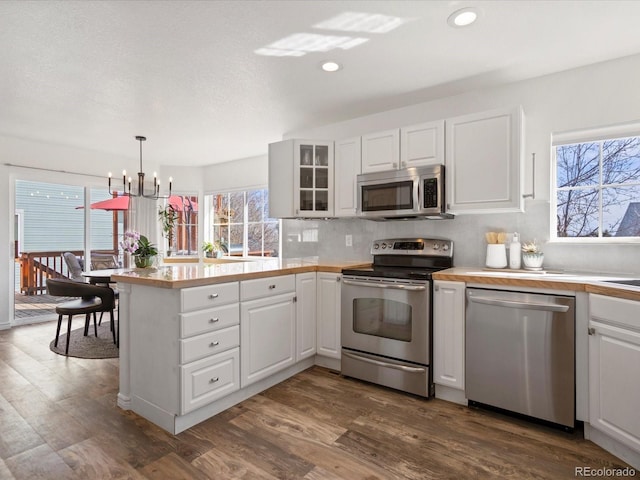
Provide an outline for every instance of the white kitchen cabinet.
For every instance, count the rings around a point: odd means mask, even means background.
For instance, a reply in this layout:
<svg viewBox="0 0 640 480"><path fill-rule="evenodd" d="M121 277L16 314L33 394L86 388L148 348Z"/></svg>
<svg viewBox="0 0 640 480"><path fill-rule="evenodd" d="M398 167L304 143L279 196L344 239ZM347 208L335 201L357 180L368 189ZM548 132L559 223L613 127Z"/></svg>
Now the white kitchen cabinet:
<svg viewBox="0 0 640 480"><path fill-rule="evenodd" d="M318 217L332 217L334 212L334 146L333 141L307 140L292 140L269 144L269 216L273 218Z"/></svg>
<svg viewBox="0 0 640 480"><path fill-rule="evenodd" d="M465 385L464 373L465 329L465 282L442 281L436 280L434 286L433 313L434 317L433 328L433 380L435 384L442 385L464 391Z"/></svg>
<svg viewBox="0 0 640 480"><path fill-rule="evenodd" d="M244 298L258 286L264 283L267 287L267 292L276 291L281 293L274 295L265 292L262 297L253 300L241 302L241 319L240 330L241 352L241 387L243 388L294 364L296 360L296 331L295 280L289 292L283 292L279 286L291 284L289 276L286 276L255 280L241 281L241 294ZM275 288L269 289L272 284Z"/></svg>
<svg viewBox="0 0 640 480"><path fill-rule="evenodd" d="M335 141L335 155L334 184L335 188L334 217L344 217L355 216L357 212L357 176L362 172L361 161L361 136L343 140Z"/></svg>
<svg viewBox="0 0 640 480"><path fill-rule="evenodd" d="M362 136L362 173L366 173L397 169L400 164L400 129L390 130L368 134Z"/></svg>
<svg viewBox="0 0 640 480"><path fill-rule="evenodd" d="M524 118L521 107L501 109L446 119L446 150L447 210L453 214L468 213L487 213L523 211L522 185L523 129Z"/></svg>
<svg viewBox="0 0 640 480"><path fill-rule="evenodd" d="M296 362L314 355L316 352L316 272L308 272L296 275Z"/></svg>
<svg viewBox="0 0 640 480"><path fill-rule="evenodd" d="M635 452L640 452L640 417L637 412L640 400L640 357L640 302L592 294L589 297L590 309L589 334L589 422L592 427L606 434Z"/></svg>
<svg viewBox="0 0 640 480"><path fill-rule="evenodd" d="M445 164L445 127L444 120L439 121L430 122L401 128L400 133L401 138L400 147L400 168L417 167L426 165Z"/></svg>
<svg viewBox="0 0 640 480"><path fill-rule="evenodd" d="M341 339L340 335L341 327L341 274L337 273L319 272L317 274L317 355L337 359L341 359Z"/></svg>

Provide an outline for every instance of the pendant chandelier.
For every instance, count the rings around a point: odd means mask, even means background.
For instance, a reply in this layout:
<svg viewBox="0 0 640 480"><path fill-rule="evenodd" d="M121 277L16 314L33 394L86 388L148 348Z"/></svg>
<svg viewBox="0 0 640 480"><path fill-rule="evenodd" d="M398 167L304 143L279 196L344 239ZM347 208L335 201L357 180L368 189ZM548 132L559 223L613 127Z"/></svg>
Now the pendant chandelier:
<svg viewBox="0 0 640 480"><path fill-rule="evenodd" d="M160 182L155 171L153 174L153 190L150 192L146 192L144 184L145 173L143 172L142 159L142 142L146 141L146 137L142 136L138 136L134 137L140 142L140 168L138 174L138 184L137 191L132 191L132 177L127 178L125 169L122 173L123 183L123 195L135 197L141 197L153 199L167 198L171 196L172 183L173 179L169 176L169 194L165 196L160 196ZM113 194L111 182L113 173L109 172L108 177L109 193Z"/></svg>

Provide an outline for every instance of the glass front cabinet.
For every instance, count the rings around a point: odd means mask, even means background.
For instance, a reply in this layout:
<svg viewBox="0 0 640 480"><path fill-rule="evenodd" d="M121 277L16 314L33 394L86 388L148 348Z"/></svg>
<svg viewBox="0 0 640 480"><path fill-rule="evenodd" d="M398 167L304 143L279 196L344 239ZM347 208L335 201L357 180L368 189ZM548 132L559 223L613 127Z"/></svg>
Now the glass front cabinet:
<svg viewBox="0 0 640 480"><path fill-rule="evenodd" d="M333 141L299 140L288 140L269 145L269 167L270 217L275 218L310 217L332 217L334 212L333 199L333 186L334 150Z"/></svg>

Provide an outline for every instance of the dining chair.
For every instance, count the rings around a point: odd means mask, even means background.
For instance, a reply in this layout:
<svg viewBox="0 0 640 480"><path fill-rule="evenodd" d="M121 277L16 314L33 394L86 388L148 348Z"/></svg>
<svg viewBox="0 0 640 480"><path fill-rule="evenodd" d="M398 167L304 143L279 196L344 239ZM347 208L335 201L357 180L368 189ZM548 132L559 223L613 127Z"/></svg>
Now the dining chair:
<svg viewBox="0 0 640 480"><path fill-rule="evenodd" d="M96 253L91 253L91 270L117 269L121 266L118 261L117 256L112 254ZM116 302L119 300L119 294L115 283L110 283L106 282L104 283L95 281L90 278L90 283L98 285L103 285L108 286L114 290ZM100 326L104 312L101 312L98 324ZM113 323L112 328L113 330Z"/></svg>
<svg viewBox="0 0 640 480"><path fill-rule="evenodd" d="M72 319L74 315L85 314L85 321L84 336L88 336L91 314L93 314L95 336L97 337L96 313L109 311L111 319L111 328L114 343L116 343L116 336L114 316L115 301L114 296L114 291L109 287L76 282L71 280L48 278L46 287L49 295L65 297L80 297L73 300L56 305L56 311L58 318L55 342L54 344L57 348L63 315L68 315L67 334L65 355L68 355Z"/></svg>
<svg viewBox="0 0 640 480"><path fill-rule="evenodd" d="M64 252L62 256L67 266L69 274L69 278L76 282L84 282L86 281L82 274L84 267L84 263L82 259L80 259L74 254L70 252Z"/></svg>

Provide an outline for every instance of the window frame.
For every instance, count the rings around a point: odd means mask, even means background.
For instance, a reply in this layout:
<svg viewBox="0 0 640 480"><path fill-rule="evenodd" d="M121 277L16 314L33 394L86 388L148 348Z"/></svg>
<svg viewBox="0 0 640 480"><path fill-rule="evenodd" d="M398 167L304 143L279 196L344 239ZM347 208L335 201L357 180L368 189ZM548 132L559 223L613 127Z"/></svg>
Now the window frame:
<svg viewBox="0 0 640 480"><path fill-rule="evenodd" d="M640 244L640 236L634 237L628 237L603 236L601 231L603 214L602 203L602 190L616 186L640 186L640 181L627 184L602 184L602 146L603 142L635 137L640 138L640 122L627 124L553 134L550 154L551 162L551 170L550 213L549 224L550 234L549 243L582 244ZM599 150L598 165L599 171L597 184L585 188L591 188L597 190L599 194L598 216L599 232L597 237L560 237L557 233L557 222L558 192L563 191L568 191L572 189L582 189L576 187L559 189L557 183L558 168L557 157L557 148L568 145L584 144L582 143L599 143Z"/></svg>
<svg viewBox="0 0 640 480"><path fill-rule="evenodd" d="M206 224L204 230L204 242L212 242L214 238L215 225L219 225L214 223L215 217L215 211L209 200L212 196L244 193L243 218L243 233L242 256L240 257L226 253L223 257L237 258L251 258L258 259L281 258L282 254L282 220L278 218L273 222L266 222L265 220L270 217L264 217L262 222L253 222L249 220L248 209L248 194L250 191L263 190L269 192L267 184L262 186L256 186L215 191L209 191L204 194L204 201L206 210L204 216ZM276 257L249 255L248 245L249 227L250 224L263 224L263 234L265 223L277 223L278 229L278 256ZM264 235L262 253L264 254ZM264 201L262 206L264 212ZM232 223L226 224L230 227ZM239 225L237 222L233 225Z"/></svg>

